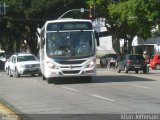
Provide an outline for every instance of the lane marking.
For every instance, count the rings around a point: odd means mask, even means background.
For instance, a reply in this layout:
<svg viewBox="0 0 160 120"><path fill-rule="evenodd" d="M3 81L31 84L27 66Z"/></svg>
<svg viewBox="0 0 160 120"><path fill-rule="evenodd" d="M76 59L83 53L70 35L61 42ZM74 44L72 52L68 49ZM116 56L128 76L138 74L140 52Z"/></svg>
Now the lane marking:
<svg viewBox="0 0 160 120"><path fill-rule="evenodd" d="M117 101L109 98L108 98L97 95L93 94L92 96L97 98L109 101L113 102L115 101Z"/></svg>
<svg viewBox="0 0 160 120"><path fill-rule="evenodd" d="M113 102L115 101L117 101L109 98L108 98L97 95L96 94L92 94L91 96L101 99ZM61 87L63 88L71 91L78 92L80 91L69 87Z"/></svg>
<svg viewBox="0 0 160 120"><path fill-rule="evenodd" d="M69 87L61 87L63 88L71 91L78 92L80 91Z"/></svg>
<svg viewBox="0 0 160 120"><path fill-rule="evenodd" d="M131 85L131 86L136 87L148 89L153 89L150 87L142 86L134 84L135 85Z"/></svg>

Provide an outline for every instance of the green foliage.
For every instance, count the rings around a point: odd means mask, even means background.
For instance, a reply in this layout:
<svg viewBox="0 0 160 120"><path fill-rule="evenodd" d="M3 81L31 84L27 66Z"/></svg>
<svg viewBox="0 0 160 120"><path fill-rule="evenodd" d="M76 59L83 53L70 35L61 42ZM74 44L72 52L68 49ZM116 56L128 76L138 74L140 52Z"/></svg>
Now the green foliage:
<svg viewBox="0 0 160 120"><path fill-rule="evenodd" d="M96 10L101 17L105 17L106 19L106 23L109 24L110 27L106 26L108 31L112 36L112 38L113 48L118 49L117 47L116 47L119 41L117 41L121 38L125 39L129 39L131 44L131 42L132 38L136 35L137 35L144 38L144 39L151 36L151 29L158 24L159 24L160 20L159 21L160 15L160 0L87 0L87 2L89 5L93 5L97 6L98 10Z"/></svg>
<svg viewBox="0 0 160 120"><path fill-rule="evenodd" d="M5 3L10 6L7 8L7 15L2 17L4 18L0 21L0 39L1 39L0 43L3 47L5 50L18 51L20 50L20 44L25 40L26 40L32 52L36 54L38 50L37 51L36 45L37 47L37 37L36 39L37 26L43 27L42 26L46 20L56 19L61 15L68 10L73 9L82 8L80 7L86 8L86 1L84 0L5 0L5 2ZM70 15L71 17L76 16L80 13L75 13ZM4 1L0 0L1 5Z"/></svg>
<svg viewBox="0 0 160 120"><path fill-rule="evenodd" d="M7 15L2 18L0 22L0 37L1 41L0 42L1 46L5 49L11 48L11 50L15 49L14 46L16 42L16 46L17 52L20 48L20 44L25 38L30 46L31 50L38 51L35 47L37 43L36 30L37 26L42 26L46 20L56 19L60 16L65 12L71 9L87 8L91 5L95 7L95 17L102 17L106 18L106 22L110 26L106 26L108 30L113 37L113 43L117 44L120 38L126 38L127 36L131 36L138 35L144 38L151 36L151 29L155 26L160 24L160 0L5 0L5 3L10 6L7 9ZM79 18L88 16L88 13L83 15L78 12L73 12L66 15L65 17L77 17ZM0 0L1 5L4 1ZM112 46L117 46L116 44Z"/></svg>
<svg viewBox="0 0 160 120"><path fill-rule="evenodd" d="M150 37L151 33L151 30L152 26L157 25L156 20L159 19L160 15L160 1L158 0L127 0L124 2L120 2L117 4L110 4L108 8L109 8L109 13L112 19L117 23L122 23L127 22L127 23L130 27L130 29L134 28L138 35L139 35L144 38Z"/></svg>

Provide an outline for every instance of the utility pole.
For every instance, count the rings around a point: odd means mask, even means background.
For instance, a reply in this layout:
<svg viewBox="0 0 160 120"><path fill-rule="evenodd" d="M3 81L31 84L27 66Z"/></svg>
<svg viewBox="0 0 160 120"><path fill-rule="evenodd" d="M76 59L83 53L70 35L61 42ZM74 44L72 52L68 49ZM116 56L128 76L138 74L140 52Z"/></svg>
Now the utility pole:
<svg viewBox="0 0 160 120"><path fill-rule="evenodd" d="M86 11L91 11L88 9L80 8L82 9L72 9L67 11L61 15L58 19L59 20L60 19L65 15L70 12L75 11L80 11L82 13Z"/></svg>

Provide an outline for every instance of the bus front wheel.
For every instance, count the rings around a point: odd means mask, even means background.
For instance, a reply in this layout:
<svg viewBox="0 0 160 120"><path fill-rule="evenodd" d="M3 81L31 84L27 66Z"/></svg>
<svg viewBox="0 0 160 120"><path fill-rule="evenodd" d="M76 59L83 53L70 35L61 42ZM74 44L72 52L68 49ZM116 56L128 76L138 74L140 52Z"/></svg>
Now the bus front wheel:
<svg viewBox="0 0 160 120"><path fill-rule="evenodd" d="M53 82L51 78L46 78L47 83L50 84Z"/></svg>

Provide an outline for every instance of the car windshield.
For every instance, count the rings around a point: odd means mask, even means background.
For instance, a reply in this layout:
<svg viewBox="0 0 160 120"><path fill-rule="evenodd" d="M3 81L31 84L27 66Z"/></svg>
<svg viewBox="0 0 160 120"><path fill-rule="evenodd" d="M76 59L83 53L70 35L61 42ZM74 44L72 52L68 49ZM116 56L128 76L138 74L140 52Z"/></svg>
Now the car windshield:
<svg viewBox="0 0 160 120"><path fill-rule="evenodd" d="M93 32L89 31L78 31L74 32L48 32L47 35L47 55L50 57L58 58L56 57L65 58L70 58L70 57L74 58L85 57L90 56L94 54L94 47L93 36Z"/></svg>
<svg viewBox="0 0 160 120"><path fill-rule="evenodd" d="M31 55L28 55L24 56L18 56L17 61L17 62L28 61L36 61L38 60L34 57L36 56Z"/></svg>
<svg viewBox="0 0 160 120"><path fill-rule="evenodd" d="M144 57L140 55L130 55L129 58L131 60L144 60Z"/></svg>

